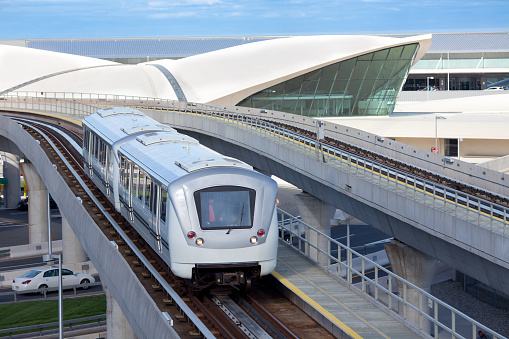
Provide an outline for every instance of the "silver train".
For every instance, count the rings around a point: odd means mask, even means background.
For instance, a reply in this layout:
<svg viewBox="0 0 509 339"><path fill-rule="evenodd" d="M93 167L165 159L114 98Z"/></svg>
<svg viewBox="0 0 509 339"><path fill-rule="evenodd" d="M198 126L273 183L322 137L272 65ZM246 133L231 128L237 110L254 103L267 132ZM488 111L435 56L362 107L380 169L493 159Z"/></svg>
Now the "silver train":
<svg viewBox="0 0 509 339"><path fill-rule="evenodd" d="M248 165L238 160L224 156L199 144L196 139L178 133L175 129L157 122L137 110L122 107L102 109L83 120L84 141L83 150L85 169L93 181L154 250L162 257L175 275L189 280L199 289L212 284L249 286L253 278L269 274L276 267L278 234L276 207L277 185L275 181L255 171Z"/></svg>

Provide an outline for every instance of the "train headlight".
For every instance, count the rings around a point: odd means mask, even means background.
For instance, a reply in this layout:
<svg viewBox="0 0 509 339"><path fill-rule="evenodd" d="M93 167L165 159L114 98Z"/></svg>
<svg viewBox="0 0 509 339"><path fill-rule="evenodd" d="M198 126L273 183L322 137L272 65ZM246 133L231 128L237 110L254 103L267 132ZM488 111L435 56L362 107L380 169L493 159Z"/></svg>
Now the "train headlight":
<svg viewBox="0 0 509 339"><path fill-rule="evenodd" d="M260 229L257 231L257 235L260 237L263 237L265 235L265 231L264 229Z"/></svg>
<svg viewBox="0 0 509 339"><path fill-rule="evenodd" d="M203 245L204 242L202 238L198 238L197 240L196 238L196 244L199 246Z"/></svg>
<svg viewBox="0 0 509 339"><path fill-rule="evenodd" d="M189 231L187 235L189 239L192 239L196 237L196 233L192 231Z"/></svg>
<svg viewBox="0 0 509 339"><path fill-rule="evenodd" d="M250 239L250 241L252 244L256 244L258 242L258 238L256 236L252 236Z"/></svg>

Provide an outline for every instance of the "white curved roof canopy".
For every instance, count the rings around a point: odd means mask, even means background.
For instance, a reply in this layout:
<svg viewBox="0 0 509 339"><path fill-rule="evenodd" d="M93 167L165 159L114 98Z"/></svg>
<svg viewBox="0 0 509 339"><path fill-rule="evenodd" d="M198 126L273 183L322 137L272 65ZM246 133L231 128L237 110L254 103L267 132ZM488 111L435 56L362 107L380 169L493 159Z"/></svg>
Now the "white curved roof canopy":
<svg viewBox="0 0 509 339"><path fill-rule="evenodd" d="M181 59L170 63L160 60L156 62L164 66L176 77L187 96L187 101L225 105L235 105L243 99L263 89L320 68L361 55L388 48L415 43L421 44L415 61L419 60L425 53L431 44L431 34L406 38L395 38L372 36L349 35L307 36L284 38L264 41L238 46Z"/></svg>
<svg viewBox="0 0 509 339"><path fill-rule="evenodd" d="M0 45L0 92L14 88L20 91L55 92L72 92L127 95L146 97L153 97L177 100L183 96L177 92L181 89L187 101L220 105L234 105L249 96L271 86L334 63L383 49L415 43L420 44L415 61L422 57L431 44L431 34L406 38L395 38L375 36L348 35L306 36L283 38L246 44L176 60L162 60L134 65L123 65L113 62L85 57L12 46ZM164 73L156 67L151 66L155 64L163 66L168 72ZM169 77L174 78L180 88L175 89L175 83L171 83Z"/></svg>

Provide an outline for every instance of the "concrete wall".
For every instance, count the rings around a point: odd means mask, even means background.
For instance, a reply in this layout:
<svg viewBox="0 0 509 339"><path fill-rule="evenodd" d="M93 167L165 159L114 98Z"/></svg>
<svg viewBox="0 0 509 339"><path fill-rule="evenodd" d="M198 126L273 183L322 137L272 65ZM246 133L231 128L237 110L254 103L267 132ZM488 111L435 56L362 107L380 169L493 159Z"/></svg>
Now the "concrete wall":
<svg viewBox="0 0 509 339"><path fill-rule="evenodd" d="M492 170L499 171L505 171L509 170L509 155L507 156L501 157L497 159L495 159L491 161L480 163L479 166L487 168ZM509 146L508 149L509 151Z"/></svg>

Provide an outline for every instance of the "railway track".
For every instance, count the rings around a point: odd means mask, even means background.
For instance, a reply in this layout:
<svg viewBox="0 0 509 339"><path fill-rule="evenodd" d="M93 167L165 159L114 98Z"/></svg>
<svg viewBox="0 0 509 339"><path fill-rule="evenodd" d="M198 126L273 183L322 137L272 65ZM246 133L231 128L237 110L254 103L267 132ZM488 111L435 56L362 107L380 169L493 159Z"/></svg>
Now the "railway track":
<svg viewBox="0 0 509 339"><path fill-rule="evenodd" d="M36 121L31 118L21 118L17 114L14 118L38 141L59 172L76 196L81 198L83 205L94 219L97 225L109 240L116 243L120 252L156 304L162 312L167 312L174 320L173 327L182 338L193 338L202 337L201 333L189 320L173 298L163 289L161 285L133 252L105 216L100 213L100 207L94 204L94 200L86 194L86 190L82 187L51 145L53 143L98 200L124 232L148 261L211 332L216 338L262 338L266 337L289 338L306 337L292 332L289 318L275 316L274 313L293 314L292 321L299 319L299 324L307 324L306 327L315 329L314 333L322 332L326 339L330 334L295 305L282 296L265 295L276 289L267 287L266 292L259 288L255 289L256 296L241 296L234 290L212 291L209 297L204 297L199 294L192 293L184 280L174 276L164 262L145 242L122 216L116 212L111 204L85 175L81 153L71 142L81 145L81 134L59 125L51 125ZM278 302L285 299L284 308L274 307L272 299ZM62 131L66 131L68 138L61 135Z"/></svg>
<svg viewBox="0 0 509 339"><path fill-rule="evenodd" d="M404 172L410 175L416 175L426 180L431 181L436 183L478 198L486 200L509 208L509 200L505 197L471 186L465 184L446 177L440 176L436 174L417 167L406 164L396 160L342 141L326 136L322 144L327 146L331 146L350 153L354 155L372 160L381 163L388 168ZM278 127L301 135L309 138L315 140L317 136L315 132L295 127L291 125L269 120L262 120Z"/></svg>

